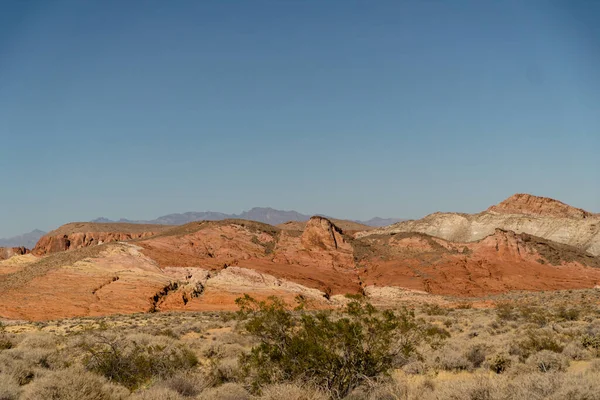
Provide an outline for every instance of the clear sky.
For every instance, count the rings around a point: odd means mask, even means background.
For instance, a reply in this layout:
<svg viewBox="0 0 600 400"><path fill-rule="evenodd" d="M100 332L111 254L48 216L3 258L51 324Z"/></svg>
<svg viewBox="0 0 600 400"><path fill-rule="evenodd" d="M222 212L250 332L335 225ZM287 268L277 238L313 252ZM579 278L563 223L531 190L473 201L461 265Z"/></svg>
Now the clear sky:
<svg viewBox="0 0 600 400"><path fill-rule="evenodd" d="M461 1L333 1L120 1L6 1L0 2L0 226L0 237L97 217L147 219L174 212L213 210L232 213L260 205L362 220L373 216L417 218L435 211L478 212L518 191L551 197L600 213L600 1Z"/></svg>

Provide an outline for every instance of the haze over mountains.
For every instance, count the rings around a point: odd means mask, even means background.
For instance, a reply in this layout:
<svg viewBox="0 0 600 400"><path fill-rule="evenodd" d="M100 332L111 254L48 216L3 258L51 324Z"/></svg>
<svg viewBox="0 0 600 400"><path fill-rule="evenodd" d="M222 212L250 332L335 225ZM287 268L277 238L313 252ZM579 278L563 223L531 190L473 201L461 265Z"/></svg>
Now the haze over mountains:
<svg viewBox="0 0 600 400"><path fill-rule="evenodd" d="M113 222L143 224L182 225L187 223L205 220L210 221L215 221L227 219L243 219L265 223L272 225L278 225L290 221L308 221L311 216L294 211L287 211L279 210L268 207L256 207L238 214L229 214L218 212L209 211L203 212L191 212L170 214L159 217L153 220L133 220L122 218L116 221L101 217L90 222L108 223ZM353 221L369 226L376 227L386 226L404 220L400 218L385 218L375 217L366 221L356 220Z"/></svg>
<svg viewBox="0 0 600 400"><path fill-rule="evenodd" d="M4 239L0 239L0 247L25 247L30 249L33 248L41 237L47 233L37 229L31 232L21 235L9 238Z"/></svg>
<svg viewBox="0 0 600 400"><path fill-rule="evenodd" d="M310 215L306 215L295 211L289 211L279 210L267 207L256 207L238 214L229 214L211 211L176 213L165 215L152 220L132 220L124 218L116 220L100 217L89 222L98 223L116 223L174 225L183 225L192 222L205 220L210 221L216 221L228 219L243 219L277 225L291 221L298 221L305 222L310 219ZM4 239L0 239L0 247L24 247L31 249L35 246L39 239L47 233L41 230L37 229L31 232L13 237ZM376 217L365 221L354 220L354 222L373 227L381 227L405 220L400 218L384 218Z"/></svg>

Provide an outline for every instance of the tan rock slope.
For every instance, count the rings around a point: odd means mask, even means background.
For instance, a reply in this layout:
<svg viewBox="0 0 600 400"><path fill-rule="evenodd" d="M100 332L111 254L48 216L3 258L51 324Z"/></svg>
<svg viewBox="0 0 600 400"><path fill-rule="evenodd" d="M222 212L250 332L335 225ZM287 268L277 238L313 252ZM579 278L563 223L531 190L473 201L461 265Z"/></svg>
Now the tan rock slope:
<svg viewBox="0 0 600 400"><path fill-rule="evenodd" d="M517 194L479 214L437 213L429 215L422 219L402 222L380 229L359 233L358 238L376 234L387 234L405 232L419 232L457 242L472 242L480 240L487 236L492 235L497 228L521 233L525 233L576 247L596 256L600 255L600 215L590 213L551 199L529 195Z"/></svg>
<svg viewBox="0 0 600 400"><path fill-rule="evenodd" d="M518 214L564 218L582 219L593 216L593 214L582 209L573 207L554 199L526 194L516 194L496 205L492 206L486 211L507 214Z"/></svg>
<svg viewBox="0 0 600 400"><path fill-rule="evenodd" d="M152 236L171 228L170 226L160 225L126 224L122 223L70 223L59 228L43 236L38 242L32 252L36 255L45 255L62 251L71 250L101 244L118 241L125 241L144 238Z"/></svg>

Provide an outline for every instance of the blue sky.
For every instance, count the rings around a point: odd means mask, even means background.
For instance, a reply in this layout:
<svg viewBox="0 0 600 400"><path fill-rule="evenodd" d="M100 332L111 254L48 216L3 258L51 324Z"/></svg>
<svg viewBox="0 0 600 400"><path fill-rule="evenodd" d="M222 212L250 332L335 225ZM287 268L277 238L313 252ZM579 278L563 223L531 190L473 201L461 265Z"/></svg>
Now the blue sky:
<svg viewBox="0 0 600 400"><path fill-rule="evenodd" d="M173 212L212 210L236 213L256 205L348 218L368 218L376 215L415 218L437 211L477 212L519 191L548 196L600 213L600 23L600 2L592 1L209 1L98 1L0 1L0 178L0 238L37 228L50 229L67 222L98 217L146 219Z"/></svg>

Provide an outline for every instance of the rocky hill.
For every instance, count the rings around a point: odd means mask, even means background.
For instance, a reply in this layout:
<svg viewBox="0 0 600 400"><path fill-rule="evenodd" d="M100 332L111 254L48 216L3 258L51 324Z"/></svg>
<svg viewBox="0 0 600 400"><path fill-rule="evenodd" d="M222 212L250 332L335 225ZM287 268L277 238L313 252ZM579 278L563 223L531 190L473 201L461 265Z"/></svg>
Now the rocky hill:
<svg viewBox="0 0 600 400"><path fill-rule="evenodd" d="M534 196L529 194L516 194L496 205L490 207L487 211L502 214L514 214L538 216L544 216L560 218L585 219L594 215L584 210L570 206L557 200L545 197Z"/></svg>
<svg viewBox="0 0 600 400"><path fill-rule="evenodd" d="M16 255L24 255L29 253L28 249L24 247L0 247L0 260L6 260Z"/></svg>
<svg viewBox="0 0 600 400"><path fill-rule="evenodd" d="M517 290L548 290L590 288L600 285L600 259L576 246L558 243L532 234L494 228L489 235L473 241L449 240L417 232L358 232L352 236L327 218L315 216L305 223L281 228L263 223L244 220L202 221L174 227L127 224L69 224L47 235L36 248L39 257L31 255L14 256L0 263L0 317L22 319L45 319L78 316L173 310L235 310L235 298L247 293L259 299L275 294L290 301L300 295L314 308L335 307L345 302L344 294L363 293L375 303L393 305L409 294L464 296L478 297ZM581 219L563 218L570 221L589 221L593 217ZM471 216L451 214L468 220ZM495 218L501 214L486 212Z"/></svg>
<svg viewBox="0 0 600 400"><path fill-rule="evenodd" d="M169 226L159 225L131 224L117 223L70 223L48 233L39 239L31 253L39 256L58 252L118 241L125 241L150 237L155 235L170 228Z"/></svg>
<svg viewBox="0 0 600 400"><path fill-rule="evenodd" d="M529 195L517 194L479 214L435 213L418 220L401 222L387 227L357 234L361 237L380 234L389 234L405 232L418 232L456 242L472 242L480 240L494 233L496 229L510 230L519 233L525 233L556 242L573 246L596 256L600 256L600 215L569 206L556 200Z"/></svg>

